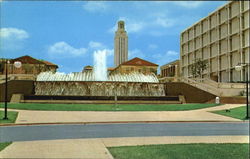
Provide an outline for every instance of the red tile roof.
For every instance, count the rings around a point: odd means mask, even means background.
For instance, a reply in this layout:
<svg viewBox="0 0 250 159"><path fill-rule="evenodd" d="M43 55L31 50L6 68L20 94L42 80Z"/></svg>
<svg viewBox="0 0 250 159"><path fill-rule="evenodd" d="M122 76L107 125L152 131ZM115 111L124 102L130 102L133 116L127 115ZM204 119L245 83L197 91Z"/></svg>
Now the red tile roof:
<svg viewBox="0 0 250 159"><path fill-rule="evenodd" d="M111 67L110 68L109 66L108 71L112 71L116 68Z"/></svg>
<svg viewBox="0 0 250 159"><path fill-rule="evenodd" d="M47 61L41 61L44 63L49 66L54 66L59 67L57 65Z"/></svg>
<svg viewBox="0 0 250 159"><path fill-rule="evenodd" d="M141 66L158 66L158 65L145 60L141 59L137 57L134 58L119 65L126 65Z"/></svg>
<svg viewBox="0 0 250 159"><path fill-rule="evenodd" d="M24 64L45 64L43 62L34 58L27 55L26 56L22 56L15 59L10 60L11 63L14 63L15 61L19 61L23 63Z"/></svg>
<svg viewBox="0 0 250 159"><path fill-rule="evenodd" d="M27 55L23 56L10 60L10 63L14 63L15 61L19 61L23 63L24 64L44 64L50 66L54 66L58 67L57 65L47 61L41 60L39 60Z"/></svg>

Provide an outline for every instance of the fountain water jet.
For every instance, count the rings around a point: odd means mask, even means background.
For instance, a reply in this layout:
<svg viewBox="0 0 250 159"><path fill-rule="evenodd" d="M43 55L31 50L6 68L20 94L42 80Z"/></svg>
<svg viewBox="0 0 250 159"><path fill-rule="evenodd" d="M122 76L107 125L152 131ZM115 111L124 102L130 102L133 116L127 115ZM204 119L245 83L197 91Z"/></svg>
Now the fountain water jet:
<svg viewBox="0 0 250 159"><path fill-rule="evenodd" d="M106 52L108 51L104 50L99 50L94 52L94 76L96 81L107 81L107 74L106 59Z"/></svg>

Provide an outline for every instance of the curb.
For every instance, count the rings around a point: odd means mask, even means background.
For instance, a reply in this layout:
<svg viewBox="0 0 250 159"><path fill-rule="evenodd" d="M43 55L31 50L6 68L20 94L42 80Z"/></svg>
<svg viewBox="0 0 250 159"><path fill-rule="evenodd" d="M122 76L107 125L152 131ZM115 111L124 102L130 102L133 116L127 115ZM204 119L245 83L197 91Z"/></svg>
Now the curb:
<svg viewBox="0 0 250 159"><path fill-rule="evenodd" d="M102 122L60 122L42 123L12 123L0 124L0 127L7 126L25 126L42 125L74 125L72 124L80 125L97 124L121 124L138 123L236 123L249 122L247 121L224 121L220 120L216 121L214 120L210 121L208 120L206 121L120 121Z"/></svg>

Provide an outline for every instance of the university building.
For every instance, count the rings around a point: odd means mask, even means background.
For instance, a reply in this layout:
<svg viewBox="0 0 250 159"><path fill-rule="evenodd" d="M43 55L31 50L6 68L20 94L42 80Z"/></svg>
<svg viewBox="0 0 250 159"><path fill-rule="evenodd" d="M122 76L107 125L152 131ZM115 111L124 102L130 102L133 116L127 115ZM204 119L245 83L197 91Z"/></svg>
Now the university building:
<svg viewBox="0 0 250 159"><path fill-rule="evenodd" d="M180 76L179 65L179 60L175 60L160 67L160 81L165 82L177 82Z"/></svg>
<svg viewBox="0 0 250 159"><path fill-rule="evenodd" d="M121 64L115 68L109 73L112 74L129 74L135 72L137 72L145 74L145 75L153 73L156 75L157 75L157 71L158 65L145 60L141 59L137 57L135 58L134 58Z"/></svg>
<svg viewBox="0 0 250 159"><path fill-rule="evenodd" d="M208 65L207 69L203 73L202 77L211 79L218 82L232 82L243 81L246 79L245 74L249 66L246 66L239 72L235 70L235 66L241 63L249 63L249 33L249 1L232 1L219 8L190 27L185 30L181 33L180 42L180 67L181 75L185 77L192 77L191 65L193 64L195 59L200 59L204 61L207 61Z"/></svg>
<svg viewBox="0 0 250 159"><path fill-rule="evenodd" d="M8 59L9 63L8 65L7 63L8 70L8 74L23 74L38 75L39 73L48 71L55 72L57 71L58 66L50 62L43 60L39 60L27 55L25 56L20 57L13 59ZM6 71L6 59L1 59L0 62L0 75L4 75ZM22 63L22 67L18 68L16 68L13 63L18 61Z"/></svg>

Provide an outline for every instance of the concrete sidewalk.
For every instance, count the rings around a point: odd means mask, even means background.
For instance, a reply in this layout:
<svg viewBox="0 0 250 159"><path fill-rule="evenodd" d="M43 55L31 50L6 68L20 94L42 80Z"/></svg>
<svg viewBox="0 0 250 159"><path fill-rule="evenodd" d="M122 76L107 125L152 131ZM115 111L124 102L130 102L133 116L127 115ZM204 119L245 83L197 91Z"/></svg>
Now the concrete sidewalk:
<svg viewBox="0 0 250 159"><path fill-rule="evenodd" d="M168 136L166 137L141 137L111 138L89 139L83 139L61 140L51 140L39 141L17 142L13 143L2 151L0 153L0 158L70 158L93 159L113 159L112 155L111 155L107 149L107 147L128 146L146 145L163 144L198 143L249 143L249 136Z"/></svg>
<svg viewBox="0 0 250 159"><path fill-rule="evenodd" d="M87 122L141 122L145 121L149 122L172 121L182 122L183 121L202 121L200 122L211 121L241 121L241 120L212 113L208 112L209 111L228 109L238 107L243 105L241 104L228 104L221 106L202 109L185 111L116 111L118 112L112 111L41 111L21 110L17 110L11 109L14 111L20 112L17 118L16 123L22 124L29 123L75 123L80 122L78 123Z"/></svg>
<svg viewBox="0 0 250 159"><path fill-rule="evenodd" d="M0 153L0 158L68 158L101 159L110 159L114 158L112 156L101 141L102 140L88 139L76 139L72 140L52 140L38 141L16 142L13 143L2 151Z"/></svg>

